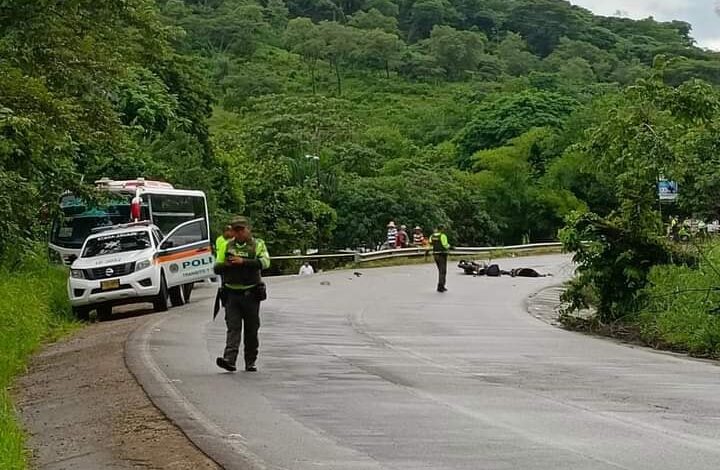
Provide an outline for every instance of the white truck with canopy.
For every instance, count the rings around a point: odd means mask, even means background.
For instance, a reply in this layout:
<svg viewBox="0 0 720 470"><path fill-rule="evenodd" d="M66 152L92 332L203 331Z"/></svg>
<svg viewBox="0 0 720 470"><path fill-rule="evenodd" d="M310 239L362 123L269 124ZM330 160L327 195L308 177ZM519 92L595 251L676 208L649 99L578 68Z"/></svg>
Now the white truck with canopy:
<svg viewBox="0 0 720 470"><path fill-rule="evenodd" d="M135 302L153 302L155 310L166 310L168 297L173 306L182 305L189 299L194 283L214 276L208 213L206 197L203 191L175 189L171 184L143 179L116 181L105 178L96 182L97 190L108 193L103 203L89 204L71 194L64 195L61 200L62 217L53 223L50 240L50 251L56 260L71 266L71 277L68 282L68 294L76 314L81 318L86 317L91 310L97 310L100 317L110 315L113 305Z"/></svg>
<svg viewBox="0 0 720 470"><path fill-rule="evenodd" d="M79 255L71 264L71 275L68 281L68 294L75 313L79 318L87 319L91 310L97 310L99 319L110 317L113 306L139 302L151 302L155 311L167 311L169 298L174 307L188 302L194 282L213 276L214 258L209 245L206 220L196 219L181 224L164 237L159 228L148 221L103 228L90 235L85 241Z"/></svg>
<svg viewBox="0 0 720 470"><path fill-rule="evenodd" d="M51 259L69 265L80 255L80 250L85 240L95 228L112 226L139 220L150 221L166 234L182 223L197 219L204 219L207 226L209 220L206 197L203 191L176 189L168 183L138 178L134 180L113 180L104 178L95 182L98 191L107 195L103 203L90 204L72 194L63 195L60 201L61 217L55 220L51 229L49 244Z"/></svg>

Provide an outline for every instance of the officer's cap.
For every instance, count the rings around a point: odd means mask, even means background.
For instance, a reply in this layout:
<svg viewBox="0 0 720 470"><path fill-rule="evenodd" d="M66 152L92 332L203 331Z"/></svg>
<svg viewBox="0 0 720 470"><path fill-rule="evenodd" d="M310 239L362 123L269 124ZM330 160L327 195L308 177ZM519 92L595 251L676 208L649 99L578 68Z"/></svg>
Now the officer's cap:
<svg viewBox="0 0 720 470"><path fill-rule="evenodd" d="M230 221L230 225L232 228L243 227L250 227L250 222L248 218L244 216L234 216Z"/></svg>

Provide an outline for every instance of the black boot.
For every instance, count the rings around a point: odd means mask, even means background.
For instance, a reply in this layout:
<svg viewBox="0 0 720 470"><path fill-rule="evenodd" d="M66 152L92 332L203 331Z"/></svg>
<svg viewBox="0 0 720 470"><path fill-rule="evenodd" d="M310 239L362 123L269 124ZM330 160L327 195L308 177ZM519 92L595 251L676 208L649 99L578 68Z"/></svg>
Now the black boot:
<svg viewBox="0 0 720 470"><path fill-rule="evenodd" d="M234 372L237 370L235 366L226 361L225 359L221 357L217 357L216 361L216 365L221 368L225 370L230 372Z"/></svg>

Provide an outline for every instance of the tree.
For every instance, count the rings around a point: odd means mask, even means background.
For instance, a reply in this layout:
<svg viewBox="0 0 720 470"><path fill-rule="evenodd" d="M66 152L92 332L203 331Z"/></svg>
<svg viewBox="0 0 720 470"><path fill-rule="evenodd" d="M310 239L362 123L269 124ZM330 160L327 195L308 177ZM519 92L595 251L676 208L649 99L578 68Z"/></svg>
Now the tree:
<svg viewBox="0 0 720 470"><path fill-rule="evenodd" d="M364 6L364 10L368 11L372 9L376 9L384 15L388 17L393 17L397 18L399 14L399 9L398 5L390 0L366 0Z"/></svg>
<svg viewBox="0 0 720 470"><path fill-rule="evenodd" d="M232 130L242 136L243 146L249 154L260 159L296 159L308 154L319 155L324 150L333 150L352 140L356 133L361 133L364 127L350 111L349 103L345 100L320 96L293 97L289 96L266 96L255 99L245 110L245 114L249 117Z"/></svg>
<svg viewBox="0 0 720 470"><path fill-rule="evenodd" d="M604 217L591 213L575 216L563 235L567 247L577 252L576 260L580 265L580 276L567 296L577 308L586 304L584 293L590 291L598 297L598 313L602 320L613 320L637 311L642 302L637 293L647 284L649 271L654 266L673 263L694 263L692 252L682 252L662 238L662 224L657 205L657 180L660 175L686 183L690 190L687 199L681 198L679 206L703 214L702 204L707 201L696 197L694 184L717 172L705 166L715 146L716 132L712 124L720 114L720 95L708 84L698 81L690 81L676 88L666 87L661 78L666 63L659 57L652 77L626 89L616 106L608 110L601 122L589 132L579 147L590 160L594 170L612 182L618 202L614 210ZM711 207L718 207L714 200Z"/></svg>
<svg viewBox="0 0 720 470"><path fill-rule="evenodd" d="M511 139L519 136L533 127L560 127L565 118L574 110L577 104L573 99L551 92L525 91L520 93L495 95L482 102L474 112L471 121L459 132L455 138L461 153L460 165L466 168L469 162L468 157L478 149L486 149L496 147L506 143Z"/></svg>
<svg viewBox="0 0 720 470"><path fill-rule="evenodd" d="M457 11L460 19L459 24L463 29L476 30L478 29L489 37L495 37L498 33L505 15L507 8L505 2L494 0L454 0L453 4Z"/></svg>
<svg viewBox="0 0 720 470"><path fill-rule="evenodd" d="M567 87L587 85L596 81L596 77L589 62L585 59L576 57L568 60L560 66L558 73L560 81Z"/></svg>
<svg viewBox="0 0 720 470"><path fill-rule="evenodd" d="M336 22L324 21L318 25L318 32L319 36L324 43L323 54L324 58L329 61L335 73L338 96L342 95L342 69L348 59L356 52L361 36L357 29L345 26Z"/></svg>
<svg viewBox="0 0 720 470"><path fill-rule="evenodd" d="M318 60L321 58L324 52L325 44L316 25L315 26L309 18L296 18L289 21L284 37L284 42L290 50L300 55L306 63L310 72L312 92L315 94L317 90L316 83L316 72Z"/></svg>
<svg viewBox="0 0 720 470"><path fill-rule="evenodd" d="M459 31L449 26L443 26L435 25L432 30L430 37L426 43L429 50L438 64L446 70L449 79L455 79L462 77L465 72L475 70L479 64L480 58L484 51L484 45L487 38L481 33L466 31Z"/></svg>
<svg viewBox="0 0 720 470"><path fill-rule="evenodd" d="M390 70L396 68L404 51L405 44L394 34L387 33L378 29L372 29L374 30L364 31L361 36L361 41L355 54L371 67L381 69L385 71L386 78L390 78Z"/></svg>
<svg viewBox="0 0 720 470"><path fill-rule="evenodd" d="M697 78L706 81L715 85L720 85L720 62L707 60L698 60L679 58L669 63L664 75L667 83L674 86L677 86L689 80Z"/></svg>
<svg viewBox="0 0 720 470"><path fill-rule="evenodd" d="M601 49L589 43L582 41L576 41L565 38L561 38L559 45L555 49L543 62L551 71L558 71L571 60L582 59L591 67L593 74L597 76L600 80L606 80L617 63L617 59L608 52ZM589 81L595 81L594 75Z"/></svg>
<svg viewBox="0 0 720 470"><path fill-rule="evenodd" d="M526 75L531 71L536 69L540 62L537 56L527 51L527 44L522 37L518 33L509 32L497 47L497 54L505 64L505 70L509 75L516 76Z"/></svg>
<svg viewBox="0 0 720 470"><path fill-rule="evenodd" d="M231 53L246 57L250 57L254 53L261 38L267 35L270 26L265 19L266 10L257 4L246 3L242 0L225 0L216 8L199 7L195 13L180 20L179 24L192 34L188 36L193 48L200 50L209 55L220 53Z"/></svg>
<svg viewBox="0 0 720 470"><path fill-rule="evenodd" d="M565 216L584 206L568 190L558 190L539 184L547 162L551 157L551 141L554 136L549 129L533 129L509 142L505 147L478 151L472 157L474 169L479 172L478 183L486 200L491 218L502 228L502 240L507 243L520 243L523 239L538 240L549 240L555 237L557 229L561 227Z"/></svg>
<svg viewBox="0 0 720 470"><path fill-rule="evenodd" d="M288 0L287 5L290 12L290 16L294 18L303 17L307 17L313 21L330 20L335 21L344 19L344 13L341 7L336 3L331 0Z"/></svg>
<svg viewBox="0 0 720 470"><path fill-rule="evenodd" d="M282 32L287 27L289 15L289 10L284 0L268 0L267 5L264 10L264 16L267 23L277 32Z"/></svg>
<svg viewBox="0 0 720 470"><path fill-rule="evenodd" d="M561 37L576 38L584 28L589 27L589 20L584 10L572 6L568 3L551 0L519 1L516 7L511 10L505 25L507 29L519 33L529 44L531 51L543 57L548 56L559 43Z"/></svg>
<svg viewBox="0 0 720 470"><path fill-rule="evenodd" d="M374 7L366 12L364 11L359 11L350 17L349 16L348 25L358 28L368 30L378 29L391 34L398 34L398 24L397 19L391 16L386 16Z"/></svg>
<svg viewBox="0 0 720 470"><path fill-rule="evenodd" d="M452 6L447 0L418 0L413 3L410 9L408 35L408 42L411 43L424 38L428 37L434 26L448 23L457 17L457 13Z"/></svg>

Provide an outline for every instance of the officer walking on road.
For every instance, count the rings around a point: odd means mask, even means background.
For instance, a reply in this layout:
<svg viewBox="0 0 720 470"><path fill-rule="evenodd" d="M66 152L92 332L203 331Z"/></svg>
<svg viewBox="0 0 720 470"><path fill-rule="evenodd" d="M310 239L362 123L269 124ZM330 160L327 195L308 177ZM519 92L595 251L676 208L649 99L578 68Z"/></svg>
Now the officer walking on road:
<svg viewBox="0 0 720 470"><path fill-rule="evenodd" d="M270 267L270 257L264 241L252 235L250 223L246 217L239 216L232 219L230 224L234 238L228 242L223 251L217 253L215 272L223 276L224 288L227 294L226 311L227 338L223 356L216 359L216 364L227 371L236 372L236 363L244 326L244 358L246 371L257 371L256 362L259 347L258 332L260 325L259 310L260 302L266 298L266 290L261 278L261 270Z"/></svg>
<svg viewBox="0 0 720 470"><path fill-rule="evenodd" d="M431 236L429 242L432 247L434 259L438 269L438 279L437 292L447 292L446 286L447 262L450 246L446 235L444 232L444 227L440 224Z"/></svg>

